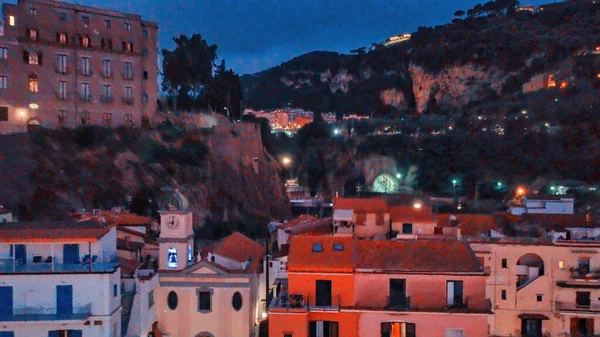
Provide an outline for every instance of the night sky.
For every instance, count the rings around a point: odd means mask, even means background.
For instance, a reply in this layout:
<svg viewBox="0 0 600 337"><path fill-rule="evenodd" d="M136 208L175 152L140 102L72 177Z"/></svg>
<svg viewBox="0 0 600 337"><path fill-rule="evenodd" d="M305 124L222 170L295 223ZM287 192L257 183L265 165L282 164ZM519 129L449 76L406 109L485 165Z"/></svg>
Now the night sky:
<svg viewBox="0 0 600 337"><path fill-rule="evenodd" d="M452 20L454 12L458 9L466 10L477 4L475 0L262 0L70 0L76 3L141 14L145 19L158 22L160 32L159 36L161 49L173 47L172 37L181 34L200 33L208 42L218 44L218 55L225 58L228 65L241 74L256 72L279 64L301 54L316 50L328 50L346 53L352 49L364 46L370 46L372 42L381 42L391 35L414 31L419 26L428 26L447 23ZM554 1L534 0L521 0L521 4L537 5Z"/></svg>

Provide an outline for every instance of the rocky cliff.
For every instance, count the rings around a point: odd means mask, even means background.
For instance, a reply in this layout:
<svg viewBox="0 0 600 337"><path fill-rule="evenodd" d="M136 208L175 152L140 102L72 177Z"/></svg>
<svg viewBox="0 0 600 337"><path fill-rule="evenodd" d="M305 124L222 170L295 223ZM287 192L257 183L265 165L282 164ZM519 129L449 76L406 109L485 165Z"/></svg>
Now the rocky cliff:
<svg viewBox="0 0 600 337"><path fill-rule="evenodd" d="M392 111L410 108L420 113L426 111L431 104L458 111L467 105L521 92L522 85L538 74L556 72L565 64L580 64L581 58L592 52L600 43L600 2L586 1L573 1L546 5L536 13L524 12L511 12L481 13L437 27L419 27L410 40L390 47L379 46L371 50L349 55L327 52L315 52L303 55L263 72L242 77L246 108L265 109L293 106L316 111L384 115ZM591 79L596 78L597 62L583 71L582 75L588 71Z"/></svg>
<svg viewBox="0 0 600 337"><path fill-rule="evenodd" d="M272 217L282 218L289 214L289 208L279 173L279 165L263 148L260 131L254 124L230 124L222 117L212 116L214 126L208 128L186 127L165 123L154 130L130 129L109 129L89 127L72 130L41 130L31 134L1 136L1 144L19 144L0 148L0 186L3 191L2 204L24 218L60 218L73 209L107 208L126 205L126 195L135 196L132 205L144 211L161 206L165 196L164 187L177 187L186 196L195 215L195 224L200 225L207 221L227 221L258 224Z"/></svg>

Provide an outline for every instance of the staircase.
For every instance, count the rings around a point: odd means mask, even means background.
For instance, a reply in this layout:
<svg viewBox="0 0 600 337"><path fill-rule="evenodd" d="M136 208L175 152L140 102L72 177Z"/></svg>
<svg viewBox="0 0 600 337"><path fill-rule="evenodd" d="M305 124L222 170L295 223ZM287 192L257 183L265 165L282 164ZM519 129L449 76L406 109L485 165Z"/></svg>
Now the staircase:
<svg viewBox="0 0 600 337"><path fill-rule="evenodd" d="M131 312L135 295L135 291L125 291L121 297L121 304L122 308L121 317L121 336L124 337L126 336L129 323L131 315Z"/></svg>

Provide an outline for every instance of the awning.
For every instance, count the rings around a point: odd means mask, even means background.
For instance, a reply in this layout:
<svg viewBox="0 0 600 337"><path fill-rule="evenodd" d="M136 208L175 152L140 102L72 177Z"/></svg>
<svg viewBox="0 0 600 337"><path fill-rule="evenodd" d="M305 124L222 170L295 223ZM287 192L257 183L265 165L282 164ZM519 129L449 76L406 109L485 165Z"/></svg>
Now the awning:
<svg viewBox="0 0 600 337"><path fill-rule="evenodd" d="M546 316L541 314L521 314L517 316L519 317L518 318L523 320L524 319L529 319L542 320L546 320L550 319Z"/></svg>
<svg viewBox="0 0 600 337"><path fill-rule="evenodd" d="M353 210L337 209L335 209L333 215L333 220L336 221L352 221L353 219Z"/></svg>

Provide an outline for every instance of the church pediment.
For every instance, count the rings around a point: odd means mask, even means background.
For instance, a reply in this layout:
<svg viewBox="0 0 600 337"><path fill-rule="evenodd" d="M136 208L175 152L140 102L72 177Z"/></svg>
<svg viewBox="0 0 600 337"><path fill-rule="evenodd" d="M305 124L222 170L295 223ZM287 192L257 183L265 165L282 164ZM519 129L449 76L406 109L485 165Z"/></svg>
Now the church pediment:
<svg viewBox="0 0 600 337"><path fill-rule="evenodd" d="M228 274L226 270L214 264L204 261L202 261L190 267L189 267L185 274L188 275L223 275Z"/></svg>

